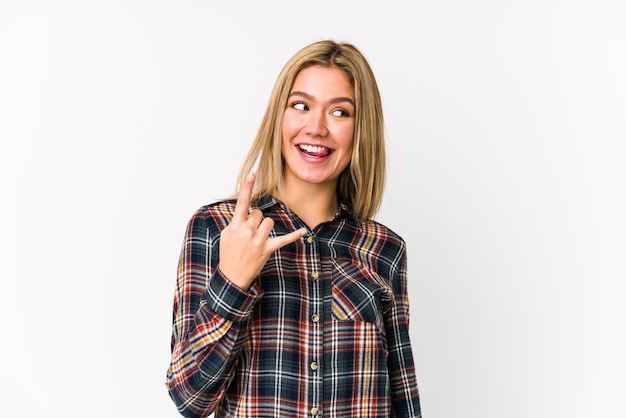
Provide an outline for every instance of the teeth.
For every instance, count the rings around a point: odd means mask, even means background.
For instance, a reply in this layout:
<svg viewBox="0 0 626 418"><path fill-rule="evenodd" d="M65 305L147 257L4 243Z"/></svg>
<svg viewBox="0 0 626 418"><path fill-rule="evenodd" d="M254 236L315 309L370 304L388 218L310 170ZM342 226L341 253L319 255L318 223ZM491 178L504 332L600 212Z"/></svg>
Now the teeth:
<svg viewBox="0 0 626 418"><path fill-rule="evenodd" d="M327 147L309 145L305 144L303 144L299 146L301 150L311 153L320 153L328 151Z"/></svg>

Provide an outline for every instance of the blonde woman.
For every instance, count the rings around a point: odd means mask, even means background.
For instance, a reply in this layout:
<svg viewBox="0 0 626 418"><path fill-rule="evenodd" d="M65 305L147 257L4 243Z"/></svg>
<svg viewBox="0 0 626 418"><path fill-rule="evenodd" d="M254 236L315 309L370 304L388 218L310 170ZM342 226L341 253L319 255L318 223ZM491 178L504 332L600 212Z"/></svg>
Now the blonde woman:
<svg viewBox="0 0 626 418"><path fill-rule="evenodd" d="M405 244L401 237L373 219L381 203L385 177L385 152L382 105L375 77L363 54L351 44L322 41L304 47L287 62L275 83L263 121L241 171L238 191L229 199L201 207L189 221L180 259L173 311L172 355L167 377L168 390L180 413L187 417L271 417L421 417L420 406L409 334Z"/></svg>

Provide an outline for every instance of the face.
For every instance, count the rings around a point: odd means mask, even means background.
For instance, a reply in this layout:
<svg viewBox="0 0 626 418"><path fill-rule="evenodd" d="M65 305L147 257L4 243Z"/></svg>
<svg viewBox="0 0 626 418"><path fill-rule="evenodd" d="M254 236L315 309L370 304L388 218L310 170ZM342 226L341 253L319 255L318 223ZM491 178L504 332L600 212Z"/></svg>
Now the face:
<svg viewBox="0 0 626 418"><path fill-rule="evenodd" d="M352 153L355 115L354 93L353 88L345 74L337 68L314 66L301 70L295 80L288 99L282 124L282 153L285 160L284 179L286 188L308 185L317 185L335 190L339 176L350 162Z"/></svg>

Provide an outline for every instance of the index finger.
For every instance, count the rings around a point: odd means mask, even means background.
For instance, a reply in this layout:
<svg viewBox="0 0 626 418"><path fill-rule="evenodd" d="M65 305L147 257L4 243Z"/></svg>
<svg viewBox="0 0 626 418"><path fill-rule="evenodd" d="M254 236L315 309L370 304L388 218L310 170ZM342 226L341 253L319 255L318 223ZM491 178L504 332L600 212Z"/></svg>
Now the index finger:
<svg viewBox="0 0 626 418"><path fill-rule="evenodd" d="M237 219L240 220L246 220L248 215L248 211L250 203L253 185L255 181L255 176L252 172L246 176L238 195L236 204L233 216L233 220Z"/></svg>

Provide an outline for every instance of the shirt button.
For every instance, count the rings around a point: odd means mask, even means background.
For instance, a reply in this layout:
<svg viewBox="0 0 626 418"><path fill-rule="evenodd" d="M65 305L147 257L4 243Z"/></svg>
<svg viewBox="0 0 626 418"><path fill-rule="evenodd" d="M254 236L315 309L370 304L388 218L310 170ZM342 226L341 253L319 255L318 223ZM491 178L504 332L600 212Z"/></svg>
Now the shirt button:
<svg viewBox="0 0 626 418"><path fill-rule="evenodd" d="M306 240L308 242L306 243L312 244L314 241L314 239L312 235L311 235L309 236L308 236Z"/></svg>
<svg viewBox="0 0 626 418"><path fill-rule="evenodd" d="M312 322L316 323L319 322L320 318L318 314L313 314L311 318Z"/></svg>
<svg viewBox="0 0 626 418"><path fill-rule="evenodd" d="M314 280L318 280L319 276L319 274L317 273L313 273L312 272L311 277Z"/></svg>
<svg viewBox="0 0 626 418"><path fill-rule="evenodd" d="M310 411L311 415L316 416L319 412L319 408L315 407L312 407Z"/></svg>
<svg viewBox="0 0 626 418"><path fill-rule="evenodd" d="M311 362L310 366L311 370L316 371L318 370L318 363L316 362Z"/></svg>

